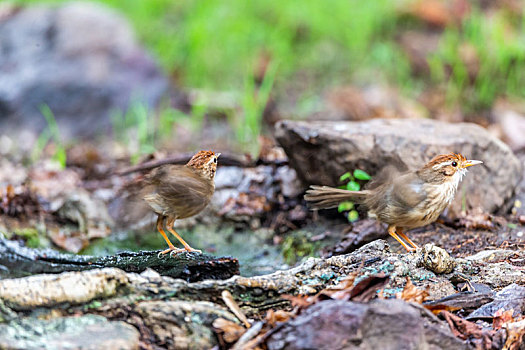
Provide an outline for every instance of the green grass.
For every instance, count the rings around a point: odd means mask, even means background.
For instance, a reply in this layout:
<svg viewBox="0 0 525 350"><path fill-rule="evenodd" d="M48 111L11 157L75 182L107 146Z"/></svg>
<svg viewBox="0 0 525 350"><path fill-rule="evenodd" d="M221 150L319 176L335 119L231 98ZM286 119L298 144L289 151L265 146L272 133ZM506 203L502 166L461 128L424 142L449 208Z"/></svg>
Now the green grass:
<svg viewBox="0 0 525 350"><path fill-rule="evenodd" d="M53 113L47 104L40 105L40 110L47 123L47 127L41 132L31 152L31 161L34 162L40 159L45 148L51 141L54 148L53 150L52 159L58 162L62 169L65 168L67 159L65 146L63 145L60 131Z"/></svg>
<svg viewBox="0 0 525 350"><path fill-rule="evenodd" d="M503 10L496 12L489 18L478 10L474 10L471 15L458 26L451 26L446 29L443 35L438 52L429 59L431 69L431 73L434 83L446 85L447 91L447 103L454 105L460 105L464 111L474 113L491 107L497 98L503 96L525 97L523 86L525 82L525 46L523 39L525 23L523 19L519 20L513 19L512 15ZM465 60L461 56L462 48L470 48L474 51L478 61L479 69L477 75L472 79L469 75Z"/></svg>
<svg viewBox="0 0 525 350"><path fill-rule="evenodd" d="M416 98L422 90L437 88L445 93L448 105L460 107L467 114L489 109L499 96L525 97L525 70L524 17L504 9L494 10L488 15L475 8L460 24L452 23L443 31L438 50L427 59L431 75L414 77L409 61L397 41L398 33L407 28L424 31L421 21L401 13L399 8L408 4L386 0L367 1L349 0L316 1L244 0L216 0L96 0L115 9L129 19L139 39L152 53L163 69L180 87L209 92L227 92L236 97L237 106L229 117L235 138L242 145L251 144L261 130L260 117L269 96L261 96L269 93L277 100L292 95L295 107L291 114L296 116L307 115L315 110L319 98L326 89L339 84L380 84L386 82L397 87L409 97ZM255 87L252 81L258 66L267 57L277 70L268 77L268 86ZM479 69L476 76L470 77L461 52L471 47L479 61ZM211 107L203 99L193 106L192 119L197 131ZM16 3L28 4L43 2L58 4L67 0L15 0ZM160 112L163 116L166 112L166 123L174 123L172 111ZM144 131L142 143L148 145L148 132Z"/></svg>

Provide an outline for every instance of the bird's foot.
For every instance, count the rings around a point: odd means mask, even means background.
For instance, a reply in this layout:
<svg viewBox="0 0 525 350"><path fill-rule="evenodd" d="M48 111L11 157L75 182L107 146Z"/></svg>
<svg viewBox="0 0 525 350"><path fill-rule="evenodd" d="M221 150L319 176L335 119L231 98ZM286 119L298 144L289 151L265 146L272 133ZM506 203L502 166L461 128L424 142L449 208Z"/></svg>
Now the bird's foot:
<svg viewBox="0 0 525 350"><path fill-rule="evenodd" d="M202 251L197 249L191 248L190 246L186 246L188 247L184 247L186 248L182 250L185 251L189 253L202 253Z"/></svg>
<svg viewBox="0 0 525 350"><path fill-rule="evenodd" d="M158 253L158 258L160 258L164 255L168 253L172 256L185 251L187 250L178 248L173 247L169 247L171 248L165 250Z"/></svg>

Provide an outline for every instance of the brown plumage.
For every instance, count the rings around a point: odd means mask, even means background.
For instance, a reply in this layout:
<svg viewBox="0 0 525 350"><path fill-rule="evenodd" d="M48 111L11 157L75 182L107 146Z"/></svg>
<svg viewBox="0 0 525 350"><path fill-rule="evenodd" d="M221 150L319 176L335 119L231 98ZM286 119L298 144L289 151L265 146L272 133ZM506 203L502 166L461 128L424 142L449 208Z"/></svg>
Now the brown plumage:
<svg viewBox="0 0 525 350"><path fill-rule="evenodd" d="M185 250L191 252L201 252L189 246L173 228L175 220L187 218L195 215L202 211L209 203L215 189L214 180L219 155L211 151L200 151L192 157L186 165L163 165L152 170L143 178L140 184L141 188L140 195L150 208L158 215L157 228L168 244L169 248L159 254L174 254ZM171 243L163 229L166 220L166 229L176 237L183 245L185 249L178 249Z"/></svg>
<svg viewBox="0 0 525 350"><path fill-rule="evenodd" d="M480 161L468 160L460 154L438 155L417 171L400 172L391 167L386 168L381 175L382 181L375 181L375 187L361 191L350 191L323 186L313 186L306 192L305 199L312 209L324 209L337 207L342 201L352 201L363 205L368 211L369 215L389 225L388 232L408 250L418 247L402 231L408 229L424 226L436 220L446 207L453 199L460 181L467 171L467 167L483 163ZM405 239L412 248L408 247L399 237Z"/></svg>

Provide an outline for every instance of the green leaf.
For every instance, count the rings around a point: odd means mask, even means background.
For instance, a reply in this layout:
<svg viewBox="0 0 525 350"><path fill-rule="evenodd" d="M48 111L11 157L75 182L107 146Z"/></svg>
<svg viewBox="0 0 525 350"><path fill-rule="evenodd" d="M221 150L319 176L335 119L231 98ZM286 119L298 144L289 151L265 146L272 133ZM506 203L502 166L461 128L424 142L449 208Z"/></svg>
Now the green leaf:
<svg viewBox="0 0 525 350"><path fill-rule="evenodd" d="M351 210L348 214L348 220L349 222L353 222L357 220L358 220L359 216L358 212L355 210Z"/></svg>
<svg viewBox="0 0 525 350"><path fill-rule="evenodd" d="M353 181L348 182L347 185L347 190L352 191L358 191L360 190L360 186L359 183L356 182L352 180Z"/></svg>
<svg viewBox="0 0 525 350"><path fill-rule="evenodd" d="M351 176L350 172L348 172L344 173L344 174L340 176L340 181L344 181L350 179L352 179L352 174Z"/></svg>
<svg viewBox="0 0 525 350"><path fill-rule="evenodd" d="M345 202L341 202L338 207L338 212L342 212L352 210L354 206L354 203L350 201L343 201Z"/></svg>
<svg viewBox="0 0 525 350"><path fill-rule="evenodd" d="M356 179L361 180L370 180L371 178L371 176L367 173L364 171L359 169L355 169L353 173L353 175Z"/></svg>

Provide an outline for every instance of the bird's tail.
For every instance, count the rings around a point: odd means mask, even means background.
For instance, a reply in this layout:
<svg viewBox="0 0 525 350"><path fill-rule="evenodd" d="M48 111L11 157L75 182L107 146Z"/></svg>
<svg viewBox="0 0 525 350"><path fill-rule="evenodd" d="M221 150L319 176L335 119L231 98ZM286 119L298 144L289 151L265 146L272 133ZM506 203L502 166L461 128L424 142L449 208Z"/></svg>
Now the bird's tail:
<svg viewBox="0 0 525 350"><path fill-rule="evenodd" d="M308 202L308 206L312 209L323 209L336 208L341 202L350 201L358 203L362 203L370 192L366 190L360 191L351 191L324 186L311 186L306 192L304 199Z"/></svg>

